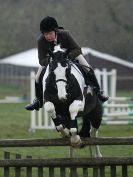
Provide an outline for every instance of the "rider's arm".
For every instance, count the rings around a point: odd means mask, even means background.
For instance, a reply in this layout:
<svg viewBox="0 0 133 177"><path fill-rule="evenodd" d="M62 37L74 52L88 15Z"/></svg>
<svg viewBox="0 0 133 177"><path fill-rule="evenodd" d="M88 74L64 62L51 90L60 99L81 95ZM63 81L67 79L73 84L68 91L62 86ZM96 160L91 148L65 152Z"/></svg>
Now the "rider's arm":
<svg viewBox="0 0 133 177"><path fill-rule="evenodd" d="M47 65L50 58L49 53L48 55L46 44L43 38L41 37L37 40L38 46L38 54L39 62L41 66L46 66Z"/></svg>
<svg viewBox="0 0 133 177"><path fill-rule="evenodd" d="M74 39L70 34L71 33L67 32L67 40L69 45L69 49L70 51L69 55L71 59L75 59L78 60L81 65L86 66L86 69L89 70L90 70L91 67L86 60L83 55L81 49Z"/></svg>
<svg viewBox="0 0 133 177"><path fill-rule="evenodd" d="M74 59L81 54L82 54L81 48L80 47L75 40L67 30L66 34L67 42L69 49L69 57L72 59Z"/></svg>

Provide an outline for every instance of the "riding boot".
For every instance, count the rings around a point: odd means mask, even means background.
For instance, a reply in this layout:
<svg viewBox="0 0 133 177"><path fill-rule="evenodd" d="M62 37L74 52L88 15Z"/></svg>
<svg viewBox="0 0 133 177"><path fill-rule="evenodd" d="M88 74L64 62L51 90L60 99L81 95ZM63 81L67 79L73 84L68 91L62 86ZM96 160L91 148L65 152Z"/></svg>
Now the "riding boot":
<svg viewBox="0 0 133 177"><path fill-rule="evenodd" d="M25 108L30 111L35 110L39 110L39 108L42 108L43 104L43 89L42 82L36 83L35 81L35 89L36 99L33 100L33 103L27 105Z"/></svg>
<svg viewBox="0 0 133 177"><path fill-rule="evenodd" d="M94 71L91 66L91 65L88 64L86 60L82 54L80 54L80 55L75 58L79 61L79 62L82 67L86 73L85 76L86 74L85 81L86 85L91 84L94 86L95 90L98 95L99 99L103 102L107 101L108 100L108 96L106 96L102 93L104 92L100 90L100 87L96 77ZM84 71L83 74L84 76Z"/></svg>
<svg viewBox="0 0 133 177"><path fill-rule="evenodd" d="M93 69L91 67L90 70L87 74L87 76L89 80L94 87L95 92L97 93L99 99L103 102L107 101L109 98L109 97L103 94L103 91L101 91L99 84L96 77Z"/></svg>
<svg viewBox="0 0 133 177"><path fill-rule="evenodd" d="M25 108L30 111L35 110L39 110L39 108L42 108L43 104L43 86L42 82L44 74L45 74L46 70L47 67L45 66L41 67L40 67L37 73L35 83L35 91L36 99L33 100L33 103L27 105Z"/></svg>

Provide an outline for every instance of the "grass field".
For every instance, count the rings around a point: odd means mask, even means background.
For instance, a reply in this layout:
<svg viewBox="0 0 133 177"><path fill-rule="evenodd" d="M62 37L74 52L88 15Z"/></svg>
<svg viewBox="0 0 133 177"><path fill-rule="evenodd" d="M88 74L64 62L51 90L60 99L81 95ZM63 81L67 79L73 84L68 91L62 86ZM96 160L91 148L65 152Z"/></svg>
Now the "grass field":
<svg viewBox="0 0 133 177"><path fill-rule="evenodd" d="M18 104L0 104L0 137L1 139L22 138L59 138L60 134L54 130L38 130L35 132L31 132L29 131L30 125L30 112L29 112L24 109L25 105L25 103L22 103ZM12 156L17 153L19 153L24 157L28 155L34 156L32 157L35 158L39 158L37 157L46 158L47 158L69 157L69 147L41 147L37 148L1 148L0 151L0 157L3 158L3 151L10 151L12 154ZM122 125L116 126L102 125L99 130L99 136L102 137L116 137L121 136L119 137L133 136L133 126L131 125ZM133 156L133 147L131 146L101 146L102 155L107 157L110 156ZM83 149L79 149L75 150L75 156L78 157L90 157L89 148L87 147ZM2 98L2 95L6 95L8 89L7 87L5 92L5 89L1 87L0 90L0 98ZM133 170L131 167L129 177L133 177ZM119 96L125 96L125 93L120 92L122 93L118 93ZM14 93L10 88L8 94L8 95L12 95L12 91ZM118 173L118 177L120 176L119 171ZM36 177L36 175L33 176Z"/></svg>
<svg viewBox="0 0 133 177"><path fill-rule="evenodd" d="M30 126L30 113L24 109L25 103L20 103L22 104L0 104L0 137L1 139L10 138L56 138L60 137L60 134L53 130L50 131L46 130L38 130L35 132L30 132L28 131ZM1 148L0 153L0 155L1 159L3 155L3 151L9 151L13 154L12 155L17 153L22 154L22 158L28 155L34 156L32 157L37 158L39 157L48 158L69 157L69 147L39 147L36 147L32 148ZM110 126L105 125L100 128L99 132L99 136L102 137L113 137L122 136L120 137L129 136L133 136L133 129L132 125L124 126L121 125L117 126ZM131 146L101 146L101 149L103 156L132 156L133 154L133 147ZM89 148L87 147L83 149L79 149L75 151L75 156L78 157L90 157Z"/></svg>

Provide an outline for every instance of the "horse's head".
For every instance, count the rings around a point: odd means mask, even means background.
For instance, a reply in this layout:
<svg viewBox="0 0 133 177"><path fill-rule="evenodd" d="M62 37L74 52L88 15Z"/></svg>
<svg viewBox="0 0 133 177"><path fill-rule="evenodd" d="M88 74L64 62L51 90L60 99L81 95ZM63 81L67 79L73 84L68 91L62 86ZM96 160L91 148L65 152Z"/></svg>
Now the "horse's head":
<svg viewBox="0 0 133 177"><path fill-rule="evenodd" d="M67 59L68 51L68 50L61 48L60 45L57 45L54 47L54 51L49 51L52 58L52 60L57 61L62 61Z"/></svg>
<svg viewBox="0 0 133 177"><path fill-rule="evenodd" d="M69 72L70 74L70 69L69 65L70 65L67 58L67 54L65 50L61 49L60 46L55 46L54 50L52 54L52 58L49 65L50 72L51 76L52 74L54 78L54 83L57 90L59 100L66 100L67 98L67 86L68 82L67 81L69 73L68 75Z"/></svg>

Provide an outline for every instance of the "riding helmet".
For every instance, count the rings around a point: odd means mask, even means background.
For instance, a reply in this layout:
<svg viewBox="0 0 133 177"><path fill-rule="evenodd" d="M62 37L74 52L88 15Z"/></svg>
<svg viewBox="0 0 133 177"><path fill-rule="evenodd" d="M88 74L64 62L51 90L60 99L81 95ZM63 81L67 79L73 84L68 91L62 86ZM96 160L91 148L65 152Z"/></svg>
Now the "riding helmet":
<svg viewBox="0 0 133 177"><path fill-rule="evenodd" d="M40 30L43 34L44 32L57 31L55 30L59 28L58 25L58 24L55 18L48 16L43 19L42 20L40 23Z"/></svg>

